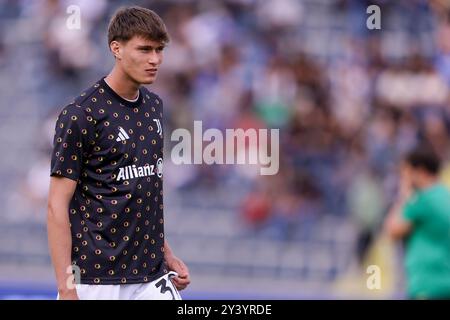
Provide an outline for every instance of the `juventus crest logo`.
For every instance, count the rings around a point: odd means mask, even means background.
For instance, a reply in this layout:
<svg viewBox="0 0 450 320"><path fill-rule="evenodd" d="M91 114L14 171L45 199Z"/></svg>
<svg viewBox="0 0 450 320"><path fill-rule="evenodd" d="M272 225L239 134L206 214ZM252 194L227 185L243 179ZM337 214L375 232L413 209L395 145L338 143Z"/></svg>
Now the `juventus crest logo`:
<svg viewBox="0 0 450 320"><path fill-rule="evenodd" d="M162 136L162 127L159 119L153 119L153 122L154 120L157 126L157 132L160 136L161 138Z"/></svg>

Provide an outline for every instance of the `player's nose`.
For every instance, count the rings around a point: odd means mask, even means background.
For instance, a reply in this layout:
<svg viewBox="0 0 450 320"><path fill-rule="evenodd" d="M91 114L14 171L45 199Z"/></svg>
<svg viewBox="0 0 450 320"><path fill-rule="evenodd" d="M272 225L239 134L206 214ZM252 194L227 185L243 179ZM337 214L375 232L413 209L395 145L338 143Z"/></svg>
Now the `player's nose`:
<svg viewBox="0 0 450 320"><path fill-rule="evenodd" d="M158 54L154 51L152 51L149 56L148 59L148 63L154 65L156 65L160 63L160 58Z"/></svg>

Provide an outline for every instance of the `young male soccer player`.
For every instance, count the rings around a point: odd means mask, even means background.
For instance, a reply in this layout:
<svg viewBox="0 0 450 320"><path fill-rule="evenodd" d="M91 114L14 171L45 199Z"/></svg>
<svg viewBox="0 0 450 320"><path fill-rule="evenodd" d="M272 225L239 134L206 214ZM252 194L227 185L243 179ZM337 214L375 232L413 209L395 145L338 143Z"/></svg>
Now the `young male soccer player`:
<svg viewBox="0 0 450 320"><path fill-rule="evenodd" d="M56 275L59 299L180 299L178 291L183 289L190 283L188 267L174 255L164 237L162 168L163 150L163 106L161 98L140 85L153 83L162 62L164 46L169 40L164 23L155 12L141 7L130 7L118 10L110 22L108 30L108 43L116 63L109 75L98 81L62 110L57 120L51 166L51 180L48 204L48 235L50 252ZM71 287L71 265L75 273L79 271L80 284Z"/></svg>
<svg viewBox="0 0 450 320"><path fill-rule="evenodd" d="M450 299L450 193L444 185L439 183L438 176L440 163L438 158L432 151L425 147L418 147L407 156L402 170L399 197L389 213L385 223L385 230L394 238L406 240L405 257L406 276L408 296L414 299Z"/></svg>

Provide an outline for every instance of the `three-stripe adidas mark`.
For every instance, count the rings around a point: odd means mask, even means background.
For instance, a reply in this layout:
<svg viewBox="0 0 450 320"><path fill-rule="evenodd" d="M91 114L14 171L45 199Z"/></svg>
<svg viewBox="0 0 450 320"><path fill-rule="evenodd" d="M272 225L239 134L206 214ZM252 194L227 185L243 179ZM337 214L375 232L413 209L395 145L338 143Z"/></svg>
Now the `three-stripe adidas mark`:
<svg viewBox="0 0 450 320"><path fill-rule="evenodd" d="M118 129L119 129L119 133L117 138L116 141L124 141L130 138L126 132L123 128L119 126Z"/></svg>

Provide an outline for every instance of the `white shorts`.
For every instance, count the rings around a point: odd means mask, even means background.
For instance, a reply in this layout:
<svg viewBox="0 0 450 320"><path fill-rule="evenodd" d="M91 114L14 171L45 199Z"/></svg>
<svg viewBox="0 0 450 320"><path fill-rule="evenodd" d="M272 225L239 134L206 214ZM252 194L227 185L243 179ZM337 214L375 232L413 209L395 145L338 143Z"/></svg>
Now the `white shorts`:
<svg viewBox="0 0 450 320"><path fill-rule="evenodd" d="M172 271L149 283L111 285L97 285L77 284L76 287L77 294L80 300L182 300L181 296L170 278L178 274ZM59 301L59 294L57 298Z"/></svg>

